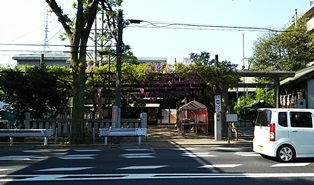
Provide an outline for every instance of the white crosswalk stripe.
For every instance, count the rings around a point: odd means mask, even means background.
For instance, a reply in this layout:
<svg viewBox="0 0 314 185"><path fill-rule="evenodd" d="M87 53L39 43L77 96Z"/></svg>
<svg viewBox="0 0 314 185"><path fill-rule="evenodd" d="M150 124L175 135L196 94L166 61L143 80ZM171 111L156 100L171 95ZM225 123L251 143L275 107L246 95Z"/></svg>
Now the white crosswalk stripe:
<svg viewBox="0 0 314 185"><path fill-rule="evenodd" d="M279 164L275 164L270 167L301 167L309 165L311 163L277 163Z"/></svg>
<svg viewBox="0 0 314 185"><path fill-rule="evenodd" d="M206 165L198 167L199 168L233 168L238 167L244 165L242 164L214 164L210 165Z"/></svg>
<svg viewBox="0 0 314 185"><path fill-rule="evenodd" d="M95 149L78 149L73 151L80 152L99 152L103 150Z"/></svg>
<svg viewBox="0 0 314 185"><path fill-rule="evenodd" d="M45 149L41 149L39 150L22 150L22 152L27 153L48 153L52 151Z"/></svg>
<svg viewBox="0 0 314 185"><path fill-rule="evenodd" d="M251 157L260 156L260 154L253 152L237 152L233 154L245 157Z"/></svg>
<svg viewBox="0 0 314 185"><path fill-rule="evenodd" d="M90 169L94 167L67 167L65 168L51 168L38 170L36 171L43 172L47 172L62 171L76 171Z"/></svg>
<svg viewBox="0 0 314 185"><path fill-rule="evenodd" d="M133 166L118 168L118 170L144 170L157 169L166 167L169 165L156 165L152 166Z"/></svg>
<svg viewBox="0 0 314 185"><path fill-rule="evenodd" d="M126 151L138 151L136 152L141 151L150 151L150 149L143 149L137 148L139 149L134 148L136 149L123 149Z"/></svg>
<svg viewBox="0 0 314 185"><path fill-rule="evenodd" d="M90 159L94 159L95 154L87 154L85 155L70 155L60 156L59 159L70 160L77 160Z"/></svg>
<svg viewBox="0 0 314 185"><path fill-rule="evenodd" d="M30 160L38 155L21 155L19 156L4 156L0 157L1 162L2 161L19 160L23 161L26 160Z"/></svg>
<svg viewBox="0 0 314 185"><path fill-rule="evenodd" d="M132 153L130 154L122 154L121 157L126 158L130 158L128 159L133 158L131 159L138 158L156 158L153 153Z"/></svg>
<svg viewBox="0 0 314 185"><path fill-rule="evenodd" d="M192 152L185 152L187 153L182 153L181 156L190 157L216 157L216 155L212 155L207 152L194 152L196 153Z"/></svg>

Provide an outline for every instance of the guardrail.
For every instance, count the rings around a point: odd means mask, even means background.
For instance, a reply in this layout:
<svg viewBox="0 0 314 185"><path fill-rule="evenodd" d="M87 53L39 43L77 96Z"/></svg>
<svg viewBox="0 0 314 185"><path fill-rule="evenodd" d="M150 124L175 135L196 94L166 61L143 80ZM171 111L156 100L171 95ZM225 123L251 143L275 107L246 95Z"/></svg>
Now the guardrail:
<svg viewBox="0 0 314 185"><path fill-rule="evenodd" d="M138 138L138 143L140 146L141 142L141 136L147 136L147 129L145 128L100 128L99 131L99 136L104 136L105 138L105 145L107 145L108 141L108 137L115 137L113 136L120 137L130 137L137 136Z"/></svg>
<svg viewBox="0 0 314 185"><path fill-rule="evenodd" d="M10 139L10 146L14 145L13 144L13 138L16 137L44 137L44 144L45 146L48 145L48 137L53 136L54 132L53 133L53 129L0 129L0 137L9 137Z"/></svg>

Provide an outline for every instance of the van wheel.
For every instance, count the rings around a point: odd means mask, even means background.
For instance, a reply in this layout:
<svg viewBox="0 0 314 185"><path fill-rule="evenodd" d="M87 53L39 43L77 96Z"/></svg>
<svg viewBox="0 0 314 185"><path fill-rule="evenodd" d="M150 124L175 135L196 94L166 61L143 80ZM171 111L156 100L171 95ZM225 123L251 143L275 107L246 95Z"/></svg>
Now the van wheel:
<svg viewBox="0 0 314 185"><path fill-rule="evenodd" d="M283 162L290 162L294 160L295 156L295 151L293 147L289 145L283 145L282 147L281 145L277 151L277 155L276 157L278 161Z"/></svg>

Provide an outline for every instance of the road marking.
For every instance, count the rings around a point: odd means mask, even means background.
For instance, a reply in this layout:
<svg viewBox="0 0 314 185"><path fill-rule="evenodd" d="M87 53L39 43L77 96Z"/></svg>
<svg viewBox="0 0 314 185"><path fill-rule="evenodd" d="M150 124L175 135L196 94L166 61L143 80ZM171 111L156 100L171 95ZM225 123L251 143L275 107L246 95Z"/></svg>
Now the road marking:
<svg viewBox="0 0 314 185"><path fill-rule="evenodd" d="M78 149L73 151L80 152L99 152L103 150L95 149Z"/></svg>
<svg viewBox="0 0 314 185"><path fill-rule="evenodd" d="M154 155L153 157L153 153L137 153L135 154L124 154L120 155L121 157L126 158L156 158Z"/></svg>
<svg viewBox="0 0 314 185"><path fill-rule="evenodd" d="M0 171L7 171L11 169L1 169L0 167Z"/></svg>
<svg viewBox="0 0 314 185"><path fill-rule="evenodd" d="M260 156L260 154L253 152L237 152L233 154L246 157L251 157Z"/></svg>
<svg viewBox="0 0 314 185"><path fill-rule="evenodd" d="M17 161L26 160L32 160L30 159L36 157L36 155L23 155L21 156L6 156L0 157L0 160L4 161L11 160L19 160Z"/></svg>
<svg viewBox="0 0 314 185"><path fill-rule="evenodd" d="M89 154L85 155L70 155L60 156L59 159L69 160L88 159L94 159L95 154Z"/></svg>
<svg viewBox="0 0 314 185"><path fill-rule="evenodd" d="M27 153L48 153L52 151L45 149L41 149L39 150L22 150L22 152Z"/></svg>
<svg viewBox="0 0 314 185"><path fill-rule="evenodd" d="M166 167L169 165L158 165L154 166L130 166L128 167L118 168L118 170L141 170L145 169L143 170L147 169L145 170L153 169L157 169Z"/></svg>
<svg viewBox="0 0 314 185"><path fill-rule="evenodd" d="M26 175L0 175L0 182L16 182L45 181L87 181L112 180L116 180L143 179L147 180L147 179L151 180L156 179L222 179L247 178L251 179L256 178L276 178L274 179L283 178L296 178L298 179L306 177L314 177L314 173L172 173L164 174L166 173L156 174L150 174L143 173L139 174L56 174L38 175L34 174Z"/></svg>
<svg viewBox="0 0 314 185"><path fill-rule="evenodd" d="M271 166L272 167L300 167L309 165L311 163L280 163L276 164Z"/></svg>
<svg viewBox="0 0 314 185"><path fill-rule="evenodd" d="M60 171L76 171L90 169L94 167L69 167L67 168L53 168L38 170L36 171L45 172Z"/></svg>
<svg viewBox="0 0 314 185"><path fill-rule="evenodd" d="M182 153L181 156L188 157L216 157L216 155L212 155L207 152L202 152L194 153L189 152L185 153Z"/></svg>
<svg viewBox="0 0 314 185"><path fill-rule="evenodd" d="M200 150L196 148L172 148L172 150L186 151L194 151L192 150L196 151L194 150Z"/></svg>
<svg viewBox="0 0 314 185"><path fill-rule="evenodd" d="M218 150L231 151L240 151L252 149L252 147L240 147L242 148L236 147L218 147L214 150Z"/></svg>
<svg viewBox="0 0 314 185"><path fill-rule="evenodd" d="M216 164L212 165L206 165L198 167L199 168L232 168L237 167L243 165L241 164Z"/></svg>
<svg viewBox="0 0 314 185"><path fill-rule="evenodd" d="M150 149L123 149L126 151L150 151Z"/></svg>

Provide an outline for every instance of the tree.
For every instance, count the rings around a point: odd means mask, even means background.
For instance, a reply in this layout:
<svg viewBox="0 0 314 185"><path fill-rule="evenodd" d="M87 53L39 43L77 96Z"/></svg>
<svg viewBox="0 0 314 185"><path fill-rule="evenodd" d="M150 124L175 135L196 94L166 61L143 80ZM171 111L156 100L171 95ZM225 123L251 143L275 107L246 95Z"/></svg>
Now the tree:
<svg viewBox="0 0 314 185"><path fill-rule="evenodd" d="M72 90L69 74L70 74L68 68L55 66L51 67L43 66L39 67L33 66L21 66L23 67L18 67L6 69L2 69L0 78L1 84L1 89L4 93L1 97L1 101L7 102L11 105L15 112L22 114L26 112L30 112L33 118L52 117L56 117L59 113L63 111L66 106Z"/></svg>
<svg viewBox="0 0 314 185"><path fill-rule="evenodd" d="M67 37L70 43L70 56L73 80L74 93L73 96L73 101L72 124L70 138L70 143L75 144L84 143L84 107L85 101L84 94L85 90L86 74L86 52L87 44L91 29L98 11L101 7L106 13L107 19L110 19L114 21L107 21L109 28L115 27L115 12L113 11L113 7L121 5L122 0L77 0L73 5L76 9L76 16L74 19L70 19L68 15L62 11L63 10L55 0L46 0L47 3L58 18L58 20L62 25L65 31ZM114 30L111 34L116 35Z"/></svg>
<svg viewBox="0 0 314 185"><path fill-rule="evenodd" d="M314 61L314 55L312 54L314 51L314 47L313 43L314 39L314 34L310 32L307 32L307 25L305 19L299 19L296 26L291 26L287 29L281 33L268 33L262 37L257 40L254 45L252 58L250 58L249 62L253 69L260 70L280 70L295 71L304 68L310 62Z"/></svg>
<svg viewBox="0 0 314 185"><path fill-rule="evenodd" d="M296 25L292 25L280 33L278 32L272 32L268 33L261 37L254 43L253 54L251 58L249 58L249 62L251 69L256 70L265 70L269 71L273 70L286 71L296 71L306 67L308 63L312 62L314 59L314 54L313 56L314 48L313 42L314 40L314 33L308 32L307 29L307 24L305 19L299 18ZM274 105L274 90L267 90L267 96L264 96L264 89L257 89L256 94L254 97L254 101L264 100L268 103ZM271 81L266 78L256 78L257 83L266 83ZM245 105L241 106L238 103L237 109Z"/></svg>

